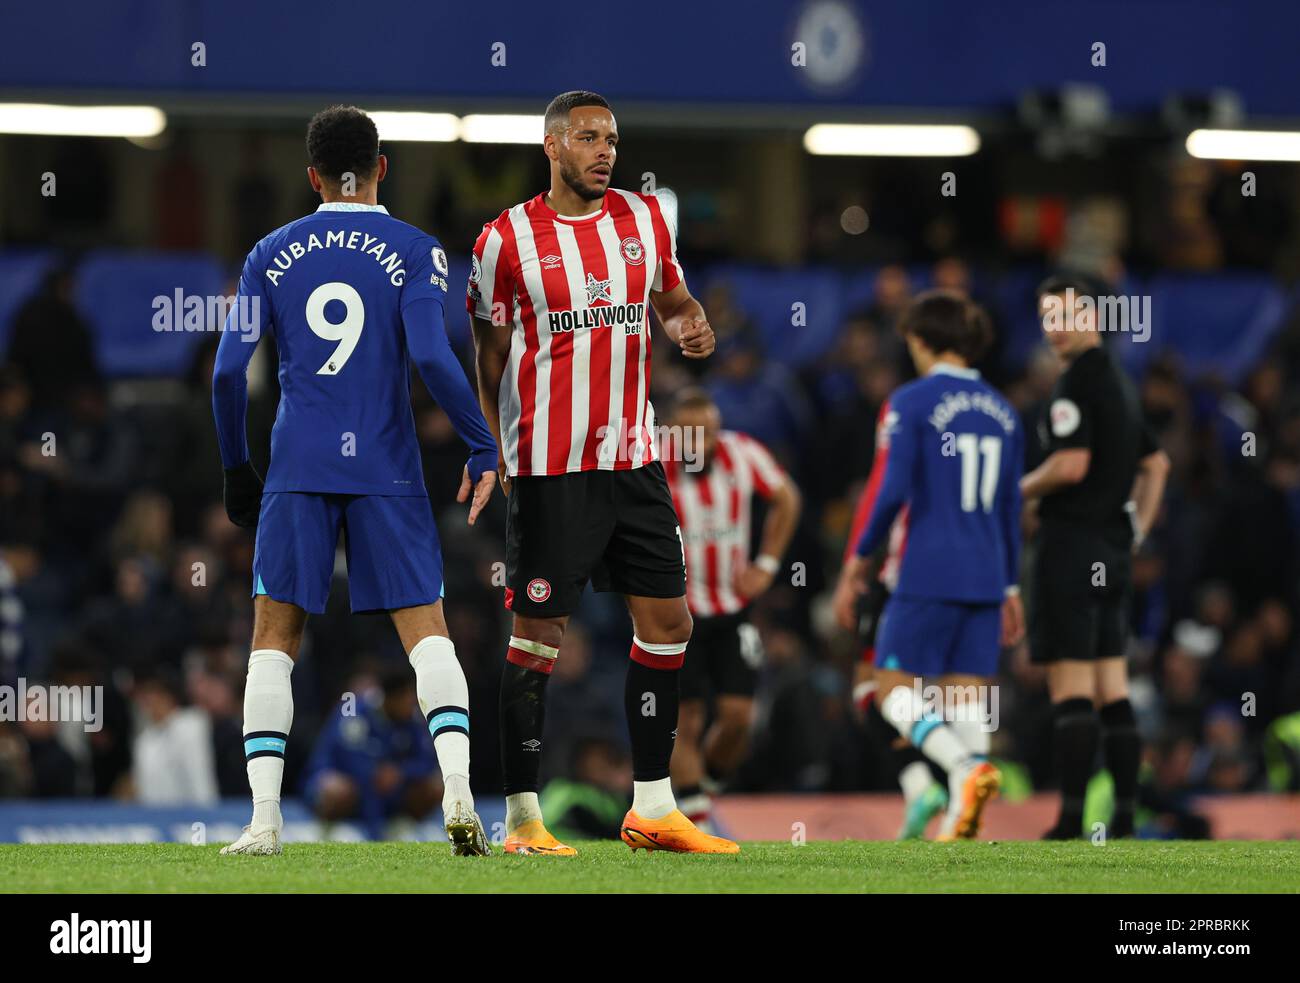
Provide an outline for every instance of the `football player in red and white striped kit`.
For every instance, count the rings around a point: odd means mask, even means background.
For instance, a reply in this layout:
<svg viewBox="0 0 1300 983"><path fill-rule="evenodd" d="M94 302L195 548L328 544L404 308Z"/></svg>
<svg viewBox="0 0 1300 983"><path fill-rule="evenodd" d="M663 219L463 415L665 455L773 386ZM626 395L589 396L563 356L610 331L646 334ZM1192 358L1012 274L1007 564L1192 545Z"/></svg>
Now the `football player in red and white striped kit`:
<svg viewBox="0 0 1300 983"><path fill-rule="evenodd" d="M687 389L677 395L670 418L669 437L660 448L681 528L686 557L687 599L694 621L691 658L683 668L678 734L672 761L672 775L683 813L705 829L709 827L713 794L742 761L747 750L754 713L754 690L762 654L759 633L746 617L751 601L771 586L798 523L802 499L794 483L762 444L743 433L722 429L719 410L705 389ZM751 557L752 507L755 496L768 503L757 557Z"/></svg>
<svg viewBox="0 0 1300 983"><path fill-rule="evenodd" d="M679 705L679 675L693 623L685 600L685 562L676 515L652 434L648 311L653 307L668 337L689 358L707 358L715 344L704 310L687 289L675 253L675 233L654 196L610 187L619 134L609 103L596 93L576 90L554 98L545 113L543 148L550 162L550 189L509 209L485 226L474 247L467 301L473 324L480 403L501 449L500 473L507 496L507 606L515 615L501 686L501 742L507 810L505 852L566 857L576 852L546 831L537 796L547 680L561 647L565 627L586 583L623 594L635 628L624 695L633 755L634 801L623 822L622 837L630 847L690 852L738 853L736 843L700 832L677 807L668 778Z"/></svg>

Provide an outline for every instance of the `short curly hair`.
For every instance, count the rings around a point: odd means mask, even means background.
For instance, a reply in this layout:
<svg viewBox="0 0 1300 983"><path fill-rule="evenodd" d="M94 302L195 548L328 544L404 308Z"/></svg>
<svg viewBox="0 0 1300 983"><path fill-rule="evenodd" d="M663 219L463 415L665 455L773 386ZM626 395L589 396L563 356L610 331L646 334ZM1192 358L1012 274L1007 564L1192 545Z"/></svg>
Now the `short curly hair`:
<svg viewBox="0 0 1300 983"><path fill-rule="evenodd" d="M365 179L373 175L378 167L379 139L376 125L366 113L355 106L335 105L319 112L311 119L307 131L306 145L309 164L323 177L335 181L341 180L343 175L350 172L360 179Z"/></svg>

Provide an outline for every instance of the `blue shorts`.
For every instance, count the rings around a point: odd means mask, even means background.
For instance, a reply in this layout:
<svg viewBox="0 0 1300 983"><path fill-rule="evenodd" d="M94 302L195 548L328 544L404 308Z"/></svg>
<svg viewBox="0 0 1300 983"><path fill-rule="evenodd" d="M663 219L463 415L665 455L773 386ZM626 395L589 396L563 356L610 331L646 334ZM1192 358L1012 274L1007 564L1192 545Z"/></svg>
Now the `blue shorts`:
<svg viewBox="0 0 1300 983"><path fill-rule="evenodd" d="M880 618L876 644L876 666L926 677L956 674L990 677L997 674L1001 633L1001 605L996 603L967 603L899 596L895 594L887 602Z"/></svg>
<svg viewBox="0 0 1300 983"><path fill-rule="evenodd" d="M263 494L257 531L253 567L253 595L264 594L275 600L293 604L310 613L323 614L329 594L339 533L343 532L352 612L382 611L433 603L443 596L443 563L430 504L426 497L380 496L287 492Z"/></svg>

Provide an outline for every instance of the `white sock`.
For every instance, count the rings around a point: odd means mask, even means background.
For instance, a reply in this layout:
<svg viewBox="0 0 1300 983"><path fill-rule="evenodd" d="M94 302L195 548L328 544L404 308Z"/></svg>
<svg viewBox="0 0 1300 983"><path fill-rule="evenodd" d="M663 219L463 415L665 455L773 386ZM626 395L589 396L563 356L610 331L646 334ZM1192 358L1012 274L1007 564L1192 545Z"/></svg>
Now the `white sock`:
<svg viewBox="0 0 1300 983"><path fill-rule="evenodd" d="M677 808L672 791L670 777L653 781L634 781L634 799L632 810L639 816L646 819L657 819L666 816Z"/></svg>
<svg viewBox="0 0 1300 983"><path fill-rule="evenodd" d="M970 753L951 728L939 718L927 713L922 699L912 688L899 684L886 697L881 707L884 718L926 756L951 775L969 762Z"/></svg>
<svg viewBox="0 0 1300 983"><path fill-rule="evenodd" d="M245 738L246 766L253 802L252 826L282 828L280 800L284 766L284 752L293 717L293 705L290 675L294 664L285 652L260 648L250 654L245 688L243 733Z"/></svg>
<svg viewBox="0 0 1300 983"><path fill-rule="evenodd" d="M902 769L899 775L899 781L906 803L910 804L920 799L934 781L930 768L924 761L913 761Z"/></svg>
<svg viewBox="0 0 1300 983"><path fill-rule="evenodd" d="M417 699L433 739L444 782L444 806L459 800L473 808L473 799L469 787L470 747L468 734L469 722L469 704L467 683L452 641L444 636L426 636L414 646L408 658L416 674Z"/></svg>
<svg viewBox="0 0 1300 983"><path fill-rule="evenodd" d="M525 792L506 795L507 812L506 819L506 826L507 832L514 831L525 822L542 819L537 792Z"/></svg>
<svg viewBox="0 0 1300 983"><path fill-rule="evenodd" d="M990 748L991 736L983 721L982 708L979 703L965 703L954 708L950 725L964 746L979 760L987 759Z"/></svg>
<svg viewBox="0 0 1300 983"><path fill-rule="evenodd" d="M990 736L981 723L981 706L977 703L963 703L952 708L949 730L956 735L968 752L968 760L964 769L949 771L949 808L941 828L941 835L949 835L955 830L961 809L961 791L970 766L986 759L990 744Z"/></svg>

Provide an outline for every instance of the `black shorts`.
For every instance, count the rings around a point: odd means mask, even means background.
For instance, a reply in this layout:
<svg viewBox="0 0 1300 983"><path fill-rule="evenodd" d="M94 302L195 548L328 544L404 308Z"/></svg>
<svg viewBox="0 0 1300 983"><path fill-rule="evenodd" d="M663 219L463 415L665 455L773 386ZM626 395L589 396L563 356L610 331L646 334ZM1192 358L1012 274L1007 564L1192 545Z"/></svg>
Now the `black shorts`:
<svg viewBox="0 0 1300 983"><path fill-rule="evenodd" d="M1027 624L1031 661L1040 665L1063 660L1087 661L1124 656L1128 643L1131 588L1131 555L1129 550L1077 527L1045 521L1037 538L1028 587Z"/></svg>
<svg viewBox="0 0 1300 983"><path fill-rule="evenodd" d="M761 639L756 628L747 621L747 612L741 611L733 614L696 618L680 676L680 696L682 700L707 699L724 695L753 697L755 691L758 671L762 661Z"/></svg>
<svg viewBox="0 0 1300 983"><path fill-rule="evenodd" d="M662 464L656 461L638 468L621 470L594 470L550 476L523 476L513 480L508 500L506 564L507 584L506 607L524 617L555 617L572 613L589 578L596 590L659 598L685 596L685 565L680 529Z"/></svg>

